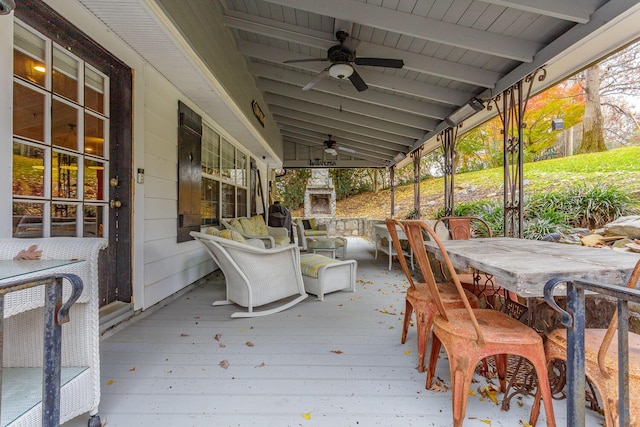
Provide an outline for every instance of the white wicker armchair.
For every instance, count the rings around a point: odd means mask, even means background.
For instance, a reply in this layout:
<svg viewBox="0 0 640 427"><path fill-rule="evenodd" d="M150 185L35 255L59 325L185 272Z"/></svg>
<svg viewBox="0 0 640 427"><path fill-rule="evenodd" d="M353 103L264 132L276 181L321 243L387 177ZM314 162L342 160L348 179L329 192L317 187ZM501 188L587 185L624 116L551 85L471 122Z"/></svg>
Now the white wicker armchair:
<svg viewBox="0 0 640 427"><path fill-rule="evenodd" d="M247 311L234 312L231 317L252 317L268 315L282 311L291 307L307 297L301 273L299 248L293 244L266 249L220 237L197 232L190 232L190 235L203 244L209 254L221 269L226 279L226 300L213 302L213 305L224 305L233 303L247 308ZM255 307L277 302L281 300L285 302L273 307L259 311L254 311Z"/></svg>
<svg viewBox="0 0 640 427"><path fill-rule="evenodd" d="M89 425L100 425L97 414L100 397L98 264L99 251L107 246L107 240L98 238L58 238L19 239L13 238L0 239L0 260L11 260L21 251L35 244L42 253L42 259L68 260L79 259L86 261L48 270L47 273L74 273L83 280L83 291L79 299L70 309L70 321L62 326L62 356L61 360L63 383L68 376L73 378L61 387L60 422L64 422L85 413L91 416ZM10 293L5 296L4 320L3 373L3 387L10 387L12 376L16 376L17 386L24 390L27 383L23 375L30 376L35 369L41 378L43 339L42 326L44 298L43 286L38 287ZM38 391L33 407L26 407L26 399L22 399L15 408L3 399L2 416L3 422L11 416L12 408L18 418L10 425L16 427L41 425L41 404L37 403ZM69 288L67 282L63 286L63 302L68 298ZM23 275L19 279L26 279L30 275ZM34 278L42 274L33 273Z"/></svg>

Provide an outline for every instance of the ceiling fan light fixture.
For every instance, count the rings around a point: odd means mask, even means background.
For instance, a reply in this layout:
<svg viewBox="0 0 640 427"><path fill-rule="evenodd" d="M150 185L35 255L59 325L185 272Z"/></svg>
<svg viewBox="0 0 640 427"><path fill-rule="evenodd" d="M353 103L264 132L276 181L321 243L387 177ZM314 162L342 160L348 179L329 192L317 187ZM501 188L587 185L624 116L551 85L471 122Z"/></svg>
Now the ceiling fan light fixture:
<svg viewBox="0 0 640 427"><path fill-rule="evenodd" d="M324 149L325 153L326 153L333 156L337 156L338 153L337 152L335 148L331 147L328 147Z"/></svg>
<svg viewBox="0 0 640 427"><path fill-rule="evenodd" d="M333 65L329 69L329 74L333 77L340 79L348 79L352 75L354 71L352 67L348 64L342 63L338 63Z"/></svg>

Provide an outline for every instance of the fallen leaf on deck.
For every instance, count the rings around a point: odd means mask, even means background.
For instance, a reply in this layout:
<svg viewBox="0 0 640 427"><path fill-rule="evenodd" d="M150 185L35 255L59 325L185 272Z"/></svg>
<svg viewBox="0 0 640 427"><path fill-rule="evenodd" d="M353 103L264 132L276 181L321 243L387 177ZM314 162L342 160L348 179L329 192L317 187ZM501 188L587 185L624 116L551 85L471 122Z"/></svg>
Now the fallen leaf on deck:
<svg viewBox="0 0 640 427"><path fill-rule="evenodd" d="M105 383L108 385L112 385L114 382L114 380L112 379L109 380Z"/></svg>
<svg viewBox="0 0 640 427"><path fill-rule="evenodd" d="M135 371L136 369L137 368L133 367L128 370L130 371Z"/></svg>
<svg viewBox="0 0 640 427"><path fill-rule="evenodd" d="M339 354L343 354L343 351L341 350L331 350L332 353Z"/></svg>
<svg viewBox="0 0 640 427"><path fill-rule="evenodd" d="M222 334L218 333L219 334L216 334L214 338L216 341L220 341L222 337Z"/></svg>
<svg viewBox="0 0 640 427"><path fill-rule="evenodd" d="M186 333L185 333L181 333L180 336L182 337L186 337L190 335Z"/></svg>
<svg viewBox="0 0 640 427"><path fill-rule="evenodd" d="M488 398L496 404L498 404L498 400L496 396L497 392L492 386L493 385L487 385L486 387L479 389L479 391L483 396Z"/></svg>
<svg viewBox="0 0 640 427"><path fill-rule="evenodd" d="M261 364L256 367L262 367L266 366L266 365L263 361Z"/></svg>
<svg viewBox="0 0 640 427"><path fill-rule="evenodd" d="M312 419L311 418L311 413L305 413L303 414L302 415L303 419L308 420Z"/></svg>
<svg viewBox="0 0 640 427"><path fill-rule="evenodd" d="M406 350L404 353L406 354L404 355L410 355L411 353L411 351L410 350Z"/></svg>
<svg viewBox="0 0 640 427"><path fill-rule="evenodd" d="M219 347L224 348L227 346L225 345L227 344L221 343L220 342Z"/></svg>
<svg viewBox="0 0 640 427"><path fill-rule="evenodd" d="M439 392L446 392L448 389L449 388L445 385L439 382L435 382L430 389L430 391Z"/></svg>
<svg viewBox="0 0 640 427"><path fill-rule="evenodd" d="M246 346L250 347L254 347L254 345L251 341L247 341L246 344Z"/></svg>
<svg viewBox="0 0 640 427"><path fill-rule="evenodd" d="M476 396L476 393L472 390L470 388L469 393L469 395L474 396Z"/></svg>
<svg viewBox="0 0 640 427"><path fill-rule="evenodd" d="M480 419L476 417L469 417L469 419L473 419L478 420L486 424L490 425L493 423L490 420L486 419Z"/></svg>
<svg viewBox="0 0 640 427"><path fill-rule="evenodd" d="M532 425L524 421L520 420L520 424L524 427L532 427Z"/></svg>
<svg viewBox="0 0 640 427"><path fill-rule="evenodd" d="M225 369L227 369L229 367L229 363L228 360L224 359L226 360L222 360L219 364L219 366Z"/></svg>

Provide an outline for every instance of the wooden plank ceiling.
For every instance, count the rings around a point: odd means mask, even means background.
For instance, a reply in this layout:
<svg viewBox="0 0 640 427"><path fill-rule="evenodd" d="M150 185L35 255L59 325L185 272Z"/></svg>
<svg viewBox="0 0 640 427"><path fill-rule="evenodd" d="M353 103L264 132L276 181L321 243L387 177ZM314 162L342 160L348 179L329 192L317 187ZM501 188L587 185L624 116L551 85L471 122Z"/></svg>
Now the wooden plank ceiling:
<svg viewBox="0 0 640 427"><path fill-rule="evenodd" d="M267 105L261 106L269 119L275 120L282 140L275 144L283 149L274 155L273 163L288 168L319 166L346 167L389 167L420 146L432 149L437 146L437 135L449 126L444 119L476 97L485 105L493 98L540 67L547 68L547 80L536 84L534 91L547 87L639 36L637 25L630 25L628 21L640 16L638 1L604 0L299 0L222 0L223 22L235 40L237 52L246 58L246 66ZM335 36L339 31L348 34L343 46L348 48L346 57L334 58L331 49L340 44ZM331 77L336 62L342 62L356 74L346 79ZM463 123L467 128L496 113L485 109ZM371 58L403 60L403 68L383 67L385 63ZM207 1L184 0L193 8L205 8ZM326 152L324 140L334 141L335 156ZM79 0L91 9L91 0ZM159 62L155 66L162 71L165 65ZM311 88L302 89L318 77Z"/></svg>

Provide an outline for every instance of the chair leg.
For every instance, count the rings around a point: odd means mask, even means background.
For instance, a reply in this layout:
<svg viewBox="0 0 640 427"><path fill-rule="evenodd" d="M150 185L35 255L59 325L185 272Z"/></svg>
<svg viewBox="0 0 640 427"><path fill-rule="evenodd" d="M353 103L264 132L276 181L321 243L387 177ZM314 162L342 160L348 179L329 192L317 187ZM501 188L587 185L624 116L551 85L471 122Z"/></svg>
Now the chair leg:
<svg viewBox="0 0 640 427"><path fill-rule="evenodd" d="M500 354L498 355L494 355L494 359L496 364L496 369L500 385L500 390L503 394L506 390L507 384L506 376L507 376L507 354ZM486 364L486 358L482 360L484 360Z"/></svg>
<svg viewBox="0 0 640 427"><path fill-rule="evenodd" d="M431 311L424 311L420 313L420 323L418 331L419 335L418 344L418 372L424 372L425 364L424 364L427 346L431 335L431 330L435 313Z"/></svg>
<svg viewBox="0 0 640 427"><path fill-rule="evenodd" d="M454 427L461 427L464 421L470 388L476 364L471 362L468 358L449 359L450 368L450 372L452 380L452 407L453 411Z"/></svg>
<svg viewBox="0 0 640 427"><path fill-rule="evenodd" d="M427 367L426 385L425 388L427 389L431 389L435 372L436 367L439 356L440 350L442 345L440 340L433 333L432 338L431 350L429 360Z"/></svg>
<svg viewBox="0 0 640 427"><path fill-rule="evenodd" d="M413 310L413 306L411 304L407 299L406 301L406 305L402 332L401 341L402 344L405 344L409 326L410 324L412 314Z"/></svg>
<svg viewBox="0 0 640 427"><path fill-rule="evenodd" d="M553 407L549 381L547 363L543 356L538 358L532 357L529 360L534 367L538 380L538 386L531 411L529 423L534 427L537 422L540 410L540 398L542 398L544 405L547 422L547 427L555 427L556 425Z"/></svg>

